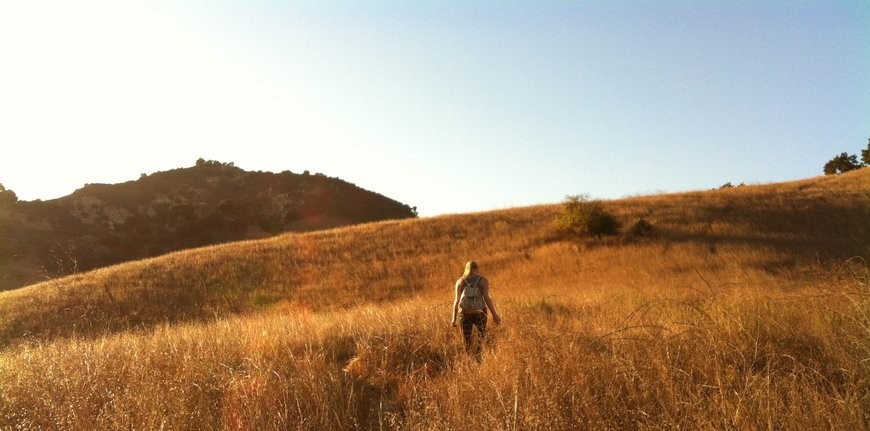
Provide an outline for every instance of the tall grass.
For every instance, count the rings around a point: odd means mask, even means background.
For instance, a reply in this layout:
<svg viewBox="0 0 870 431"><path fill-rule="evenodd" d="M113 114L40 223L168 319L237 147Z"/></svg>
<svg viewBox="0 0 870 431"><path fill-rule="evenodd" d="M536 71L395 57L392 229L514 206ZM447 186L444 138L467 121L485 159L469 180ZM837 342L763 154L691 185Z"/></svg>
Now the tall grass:
<svg viewBox="0 0 870 431"><path fill-rule="evenodd" d="M637 240L564 241L552 234L557 207L551 206L377 224L190 251L101 270L0 295L0 421L0 429L860 429L870 428L870 279L863 240L870 206L868 176L852 174L780 185L746 187L713 192L633 198L607 203L608 209L627 222L643 217L654 225L654 236ZM467 258L479 259L505 321L501 327L491 326L480 364L465 354L457 331L449 326L452 283Z"/></svg>
<svg viewBox="0 0 870 431"><path fill-rule="evenodd" d="M492 328L480 365L463 353L458 335L447 326L449 301L434 305L415 300L387 306L364 305L345 312L278 313L177 326L161 326L148 333L120 334L93 340L70 340L20 347L3 354L0 371L3 384L0 423L9 428L40 429L296 429L404 428L413 429L704 429L864 429L869 425L867 360L870 356L870 309L867 286L848 281L829 286L820 273L817 282L803 288L746 282L732 287L633 290L627 287L610 293L561 288L501 298L506 325Z"/></svg>

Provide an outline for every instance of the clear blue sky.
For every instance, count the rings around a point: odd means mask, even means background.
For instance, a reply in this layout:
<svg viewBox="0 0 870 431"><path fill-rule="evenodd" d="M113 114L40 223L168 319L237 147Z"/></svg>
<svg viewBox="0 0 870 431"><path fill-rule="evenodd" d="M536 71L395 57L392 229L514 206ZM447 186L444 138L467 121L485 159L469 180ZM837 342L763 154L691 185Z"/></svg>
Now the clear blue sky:
<svg viewBox="0 0 870 431"><path fill-rule="evenodd" d="M582 1L570 2L472 1L141 1L0 1L0 182L26 200L56 198L88 183L113 183L137 179L139 174L190 166L200 157L233 163L247 170L317 172L341 178L413 206L424 216L558 202L569 194L589 193L599 198L719 187L726 182L765 183L820 175L823 163L841 152L857 153L870 139L870 1Z"/></svg>

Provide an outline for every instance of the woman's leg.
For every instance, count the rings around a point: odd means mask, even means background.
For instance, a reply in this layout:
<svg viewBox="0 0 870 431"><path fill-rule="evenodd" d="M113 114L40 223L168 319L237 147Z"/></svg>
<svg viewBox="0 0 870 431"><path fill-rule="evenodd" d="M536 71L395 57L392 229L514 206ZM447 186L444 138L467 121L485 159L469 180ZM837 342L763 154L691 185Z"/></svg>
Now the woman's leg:
<svg viewBox="0 0 870 431"><path fill-rule="evenodd" d="M484 341L486 332L487 318L487 314L480 314L478 318L475 323L478 329L479 337L481 343Z"/></svg>
<svg viewBox="0 0 870 431"><path fill-rule="evenodd" d="M478 347L477 351L475 355L478 361L482 359L481 357L486 335L487 315L485 314L481 314L477 316L475 323L478 330Z"/></svg>
<svg viewBox="0 0 870 431"><path fill-rule="evenodd" d="M460 319L460 324L464 341L466 354L470 352L472 331L475 324L475 321L472 319L476 316L470 315L463 315Z"/></svg>

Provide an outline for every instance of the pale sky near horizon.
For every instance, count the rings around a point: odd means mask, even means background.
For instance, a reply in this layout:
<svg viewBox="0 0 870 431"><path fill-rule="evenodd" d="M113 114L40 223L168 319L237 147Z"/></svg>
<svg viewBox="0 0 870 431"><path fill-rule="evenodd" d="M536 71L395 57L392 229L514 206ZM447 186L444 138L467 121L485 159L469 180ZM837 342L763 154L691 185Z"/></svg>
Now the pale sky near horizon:
<svg viewBox="0 0 870 431"><path fill-rule="evenodd" d="M24 200L60 198L87 183L115 183L138 179L139 174L192 166L198 157L232 163L246 170L322 172L417 207L422 216L561 202L565 195L587 193L599 198L713 188L728 182L751 184L792 180L821 174L823 163L842 152L859 153L870 137L870 2L862 1L387 1L14 1L0 0L0 182Z"/></svg>

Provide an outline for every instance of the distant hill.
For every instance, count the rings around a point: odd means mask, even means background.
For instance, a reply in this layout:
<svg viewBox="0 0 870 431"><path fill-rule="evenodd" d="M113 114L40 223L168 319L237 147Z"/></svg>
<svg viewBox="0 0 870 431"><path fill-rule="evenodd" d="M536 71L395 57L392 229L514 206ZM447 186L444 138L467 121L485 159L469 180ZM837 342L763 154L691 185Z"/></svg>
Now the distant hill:
<svg viewBox="0 0 870 431"><path fill-rule="evenodd" d="M231 164L199 159L195 166L140 176L139 180L118 184L88 184L68 196L48 201L0 201L0 290L8 290L52 277L194 247L239 240L258 239L289 231L309 231L374 221L416 217L416 209L376 193L365 190L345 181L320 174L295 174L288 171L280 173L246 171Z"/></svg>

